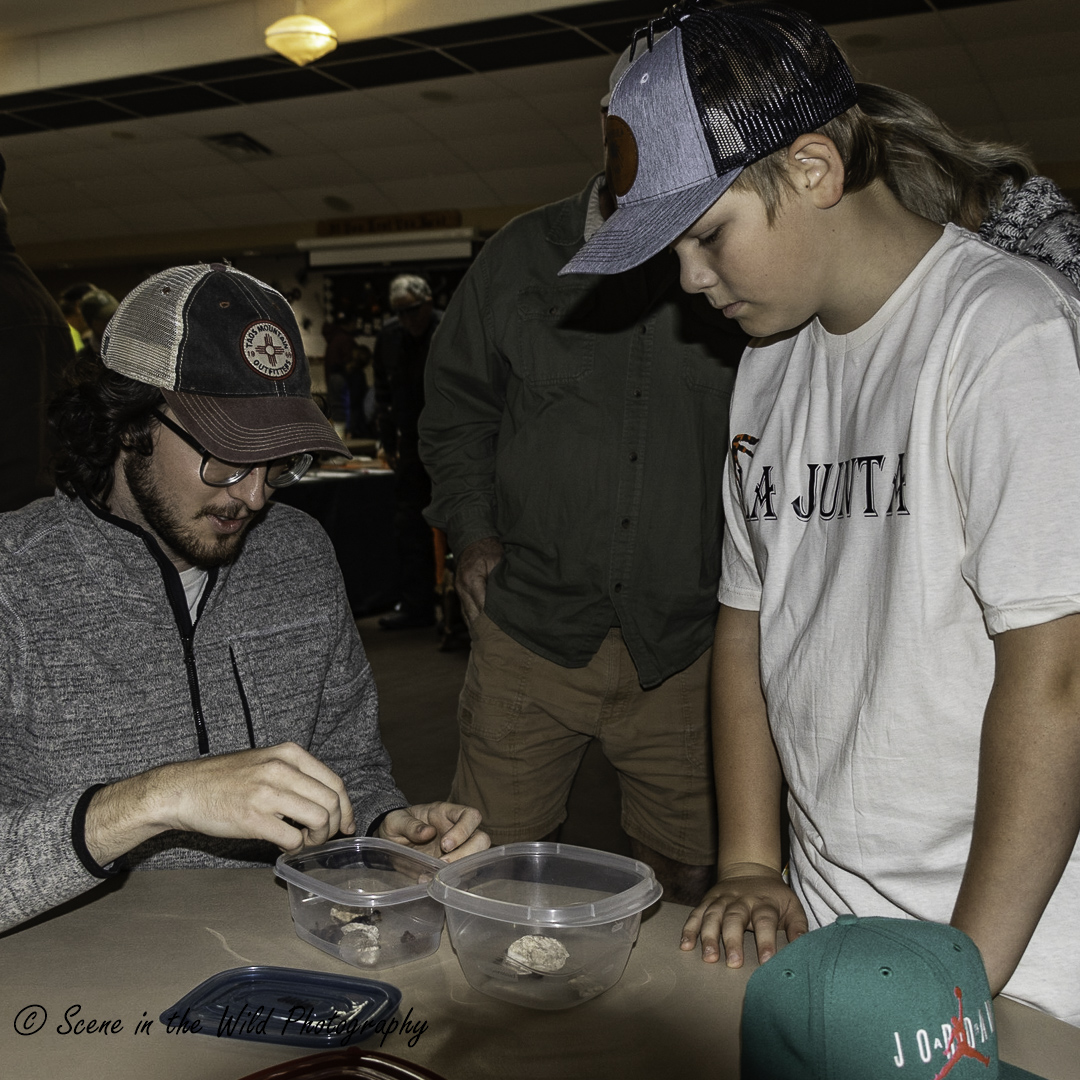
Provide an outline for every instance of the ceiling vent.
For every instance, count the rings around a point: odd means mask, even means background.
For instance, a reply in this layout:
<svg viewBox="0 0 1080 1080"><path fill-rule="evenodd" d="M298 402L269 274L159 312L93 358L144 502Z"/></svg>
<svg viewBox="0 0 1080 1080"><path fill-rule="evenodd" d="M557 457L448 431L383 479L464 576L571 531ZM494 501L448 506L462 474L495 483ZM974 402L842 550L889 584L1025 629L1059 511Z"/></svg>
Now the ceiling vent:
<svg viewBox="0 0 1080 1080"><path fill-rule="evenodd" d="M215 135L205 136L200 140L234 162L244 163L272 156L273 152L267 147L252 137L242 132L234 132Z"/></svg>

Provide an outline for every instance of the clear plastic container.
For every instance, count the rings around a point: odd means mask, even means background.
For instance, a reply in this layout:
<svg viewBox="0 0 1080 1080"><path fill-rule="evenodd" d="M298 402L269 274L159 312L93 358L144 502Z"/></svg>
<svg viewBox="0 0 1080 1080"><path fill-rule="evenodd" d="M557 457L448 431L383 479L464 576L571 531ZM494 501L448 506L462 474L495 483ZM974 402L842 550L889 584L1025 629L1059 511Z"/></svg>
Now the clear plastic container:
<svg viewBox="0 0 1080 1080"><path fill-rule="evenodd" d="M601 994L620 979L637 936L642 911L661 897L662 889L649 865L611 853L555 843L534 842L505 845L443 866L429 886L429 893L444 906L450 939L467 980L477 990L497 998L539 1009L565 1009Z"/></svg>
<svg viewBox="0 0 1080 1080"><path fill-rule="evenodd" d="M396 966L433 953L438 949L444 917L440 904L428 896L428 884L443 864L440 860L379 838L349 837L278 858L274 872L287 882L295 931L301 939L355 967L373 970Z"/></svg>

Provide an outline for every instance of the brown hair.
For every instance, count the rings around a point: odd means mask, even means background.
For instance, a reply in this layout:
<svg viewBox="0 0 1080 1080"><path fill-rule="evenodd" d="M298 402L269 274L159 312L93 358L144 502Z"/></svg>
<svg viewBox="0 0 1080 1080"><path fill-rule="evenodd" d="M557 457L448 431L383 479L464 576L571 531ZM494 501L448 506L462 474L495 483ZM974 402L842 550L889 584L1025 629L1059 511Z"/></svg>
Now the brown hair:
<svg viewBox="0 0 1080 1080"><path fill-rule="evenodd" d="M972 140L954 131L922 102L902 92L874 84L858 84L861 109L872 118L888 148L887 184L904 207L937 223L953 222L974 232L1001 205L1003 184L1010 180L1019 187L1037 172L1033 161L1022 148L996 142Z"/></svg>
<svg viewBox="0 0 1080 1080"><path fill-rule="evenodd" d="M969 139L954 131L921 102L905 93L873 84L858 84L859 103L818 129L836 144L845 168L845 193L856 192L881 177L904 208L937 223L953 222L974 232L1001 205L1003 185L1009 180L1019 186L1036 173L1035 164L1023 149L1005 144ZM794 190L785 148L749 165L731 187L756 193L765 204L768 222L772 225L786 190Z"/></svg>
<svg viewBox="0 0 1080 1080"><path fill-rule="evenodd" d="M844 191L848 193L859 191L879 177L886 178L886 153L878 126L856 105L828 122L818 130L832 140L840 153L845 172ZM746 167L732 185L732 189L755 192L764 202L769 224L773 224L786 189L795 190L787 160L788 148L783 148Z"/></svg>

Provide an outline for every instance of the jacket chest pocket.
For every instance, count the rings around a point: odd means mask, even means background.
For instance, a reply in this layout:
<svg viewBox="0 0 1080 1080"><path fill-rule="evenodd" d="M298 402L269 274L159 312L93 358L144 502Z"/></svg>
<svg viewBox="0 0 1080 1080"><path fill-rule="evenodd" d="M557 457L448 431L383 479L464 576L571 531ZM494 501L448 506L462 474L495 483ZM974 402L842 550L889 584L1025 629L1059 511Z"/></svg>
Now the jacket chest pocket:
<svg viewBox="0 0 1080 1080"><path fill-rule="evenodd" d="M291 740L306 745L309 741L317 719L330 649L326 623L320 620L270 630L234 639L228 646L229 670L254 746L268 746Z"/></svg>
<svg viewBox="0 0 1080 1080"><path fill-rule="evenodd" d="M542 386L575 383L589 375L593 367L596 336L587 326L596 299L578 286L550 287L522 289L518 295L513 335L513 353L508 358L517 376L531 386Z"/></svg>

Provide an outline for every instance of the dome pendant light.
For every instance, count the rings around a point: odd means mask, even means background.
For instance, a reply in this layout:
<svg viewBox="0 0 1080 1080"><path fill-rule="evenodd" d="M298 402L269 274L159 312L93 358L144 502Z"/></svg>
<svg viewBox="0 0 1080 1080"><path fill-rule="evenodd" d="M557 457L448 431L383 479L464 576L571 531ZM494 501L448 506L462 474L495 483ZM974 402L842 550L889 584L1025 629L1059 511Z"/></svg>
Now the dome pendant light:
<svg viewBox="0 0 1080 1080"><path fill-rule="evenodd" d="M338 43L336 32L321 20L304 14L304 0L297 0L296 14L282 18L265 29L265 44L299 66L305 65L325 55L335 49Z"/></svg>

